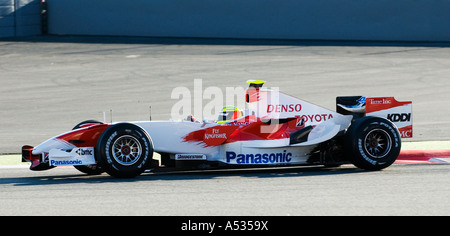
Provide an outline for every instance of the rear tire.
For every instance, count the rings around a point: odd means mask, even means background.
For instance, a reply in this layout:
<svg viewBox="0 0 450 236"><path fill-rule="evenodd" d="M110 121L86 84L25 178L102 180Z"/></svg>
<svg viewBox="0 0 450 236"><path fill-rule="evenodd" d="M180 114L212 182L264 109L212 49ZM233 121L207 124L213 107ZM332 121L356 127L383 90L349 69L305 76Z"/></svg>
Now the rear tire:
<svg viewBox="0 0 450 236"><path fill-rule="evenodd" d="M392 165L400 154L401 146L401 137L399 132L395 125L391 122L389 120L377 117L363 117L363 118L356 120L350 127L347 132L346 140L347 146L347 154L352 164L359 168L367 170L380 170Z"/></svg>
<svg viewBox="0 0 450 236"><path fill-rule="evenodd" d="M153 146L150 137L139 127L135 125L127 123L119 123L105 130L99 139L97 144L96 155L98 158L98 162L105 171L112 176L119 178L132 178L139 175L146 170L147 164L152 160L153 152Z"/></svg>

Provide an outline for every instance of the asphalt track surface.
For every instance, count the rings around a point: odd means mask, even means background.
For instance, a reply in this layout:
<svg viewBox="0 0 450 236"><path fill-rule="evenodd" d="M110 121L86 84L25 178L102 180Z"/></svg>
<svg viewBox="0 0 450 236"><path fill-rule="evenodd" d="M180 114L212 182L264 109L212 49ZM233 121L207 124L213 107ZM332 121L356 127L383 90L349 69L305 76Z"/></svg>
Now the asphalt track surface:
<svg viewBox="0 0 450 236"><path fill-rule="evenodd" d="M385 170L376 172L362 171L349 164L338 168L296 167L196 171L148 172L134 179L115 179L105 174L97 176L87 176L70 167L61 167L41 172L28 171L29 163L19 163L20 155L0 156L0 215L101 215L202 216L209 215L216 216L291 216L314 215L450 215L449 190L450 150L446 149L450 142L404 143L405 150L394 165ZM168 227L174 227L179 225L171 221ZM431 147L439 151L425 150ZM282 229L287 226L281 223ZM258 220L252 217L249 220Z"/></svg>
<svg viewBox="0 0 450 236"><path fill-rule="evenodd" d="M450 100L450 47L446 44L408 44L337 42L211 41L117 38L61 37L50 36L0 41L0 153L18 153L23 144L36 145L48 138L68 130L81 121L89 119L103 120L102 112L113 110L113 121L147 120L151 104L153 121L170 119L170 109L177 100L170 99L171 90L178 85L193 89L194 79L203 79L203 86L231 87L246 86L245 81L249 79L268 80L267 86L277 86L282 91L330 109L335 109L335 97L342 95L394 96L399 100L413 100L414 141L435 140L450 140L450 109L447 108ZM297 168L188 172L165 174L144 174L134 179L120 180L104 175L87 177L73 168L57 168L42 172L32 172L25 168L0 168L0 215L450 215L450 165L442 164L421 165L394 165L382 171L374 172L361 171L350 165L334 169L318 168Z"/></svg>
<svg viewBox="0 0 450 236"><path fill-rule="evenodd" d="M394 96L399 100L413 100L414 141L433 140L450 140L450 92L450 44L412 44L336 42L194 40L127 38L66 37L43 37L25 38L20 41L0 40L0 153L19 153L22 145L36 145L49 138L67 131L82 121L90 119L102 120L105 111L109 122L111 109L113 121L149 120L149 106L152 106L152 120L169 120L171 108L180 99L171 99L171 91L180 85L193 91L194 79L203 79L203 90L210 86L216 86L223 89L227 87L247 87L245 81L251 79L267 80L266 87L277 87L286 93L334 110L336 96L348 95L383 96ZM205 99L202 105L206 105L211 100Z"/></svg>
<svg viewBox="0 0 450 236"><path fill-rule="evenodd" d="M304 167L300 168L230 170L168 173L160 174L146 173L134 179L114 179L107 175L87 176L71 167L54 169L43 172L30 172L27 168L0 169L0 215L158 215L197 216L208 215L217 216L228 215L263 216L267 215L286 216L311 215L450 215L450 165L442 164L429 165L394 165L382 171L370 172L360 170L350 165L337 168Z"/></svg>

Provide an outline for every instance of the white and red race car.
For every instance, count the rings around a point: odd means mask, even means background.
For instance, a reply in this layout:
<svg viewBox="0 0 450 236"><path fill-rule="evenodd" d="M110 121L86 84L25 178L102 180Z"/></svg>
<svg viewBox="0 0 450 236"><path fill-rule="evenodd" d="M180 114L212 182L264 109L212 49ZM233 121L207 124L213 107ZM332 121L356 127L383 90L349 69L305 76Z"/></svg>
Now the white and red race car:
<svg viewBox="0 0 450 236"><path fill-rule="evenodd" d="M45 170L58 166L72 165L79 170L88 174L98 174L105 172L113 176L125 178L139 175L146 170L179 169L192 168L196 169L275 166L312 165L338 166L342 164L351 163L360 168L367 170L379 170L390 166L397 158L401 149L401 138L412 138L412 102L398 102L392 97L365 97L361 96L337 97L336 112L321 107L274 90L262 88L265 81L251 80L245 95L247 108L238 118L216 122L198 122L193 119L178 121L157 121L123 122L106 124L91 120L80 123L73 130L52 138L35 147L29 146L22 146L22 160L32 162L30 170ZM160 162L152 158L155 151L161 155Z"/></svg>

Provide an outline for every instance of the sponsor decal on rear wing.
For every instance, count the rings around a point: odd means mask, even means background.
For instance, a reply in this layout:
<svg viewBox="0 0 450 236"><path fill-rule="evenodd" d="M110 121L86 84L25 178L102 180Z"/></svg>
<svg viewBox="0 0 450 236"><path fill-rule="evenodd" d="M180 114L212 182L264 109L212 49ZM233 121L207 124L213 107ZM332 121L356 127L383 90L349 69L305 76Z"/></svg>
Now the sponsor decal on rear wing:
<svg viewBox="0 0 450 236"><path fill-rule="evenodd" d="M413 130L412 103L411 101L401 102L397 101L394 97L367 97L366 100L366 116L373 116L385 118L389 120L395 124L399 130L402 138L413 138Z"/></svg>

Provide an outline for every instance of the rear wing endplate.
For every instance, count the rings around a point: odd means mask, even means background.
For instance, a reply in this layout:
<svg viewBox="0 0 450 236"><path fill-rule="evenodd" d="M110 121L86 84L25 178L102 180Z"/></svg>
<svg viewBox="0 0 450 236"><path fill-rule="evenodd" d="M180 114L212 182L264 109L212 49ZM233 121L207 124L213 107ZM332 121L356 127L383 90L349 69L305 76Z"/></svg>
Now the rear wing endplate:
<svg viewBox="0 0 450 236"><path fill-rule="evenodd" d="M412 101L400 102L393 97L375 97L353 96L348 96L346 97L337 97L336 104L338 113L346 115L357 115L358 117L369 116L381 117L389 120L397 126L402 138L413 138L413 128L412 105Z"/></svg>
<svg viewBox="0 0 450 236"><path fill-rule="evenodd" d="M385 118L389 120L394 123L397 127L400 133L402 138L413 138L413 128L412 105L412 101L401 102L397 101L394 97L367 97L366 100L366 116L373 116Z"/></svg>

